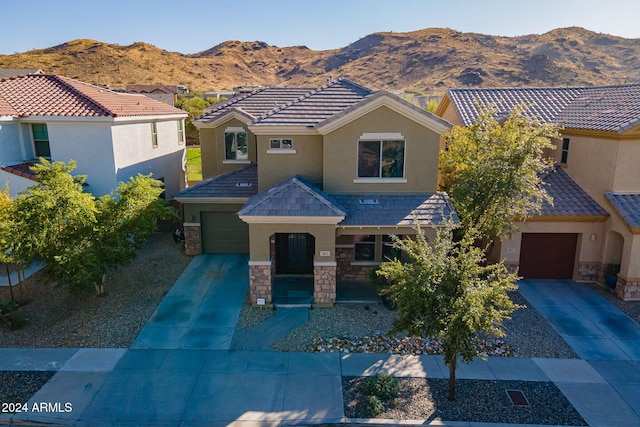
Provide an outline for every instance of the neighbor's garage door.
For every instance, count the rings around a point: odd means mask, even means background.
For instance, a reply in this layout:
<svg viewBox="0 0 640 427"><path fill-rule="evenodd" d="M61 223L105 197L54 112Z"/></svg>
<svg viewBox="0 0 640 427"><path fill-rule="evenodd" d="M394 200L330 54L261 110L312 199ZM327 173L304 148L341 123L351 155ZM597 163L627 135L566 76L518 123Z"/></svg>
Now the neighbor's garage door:
<svg viewBox="0 0 640 427"><path fill-rule="evenodd" d="M248 224L240 220L235 212L201 212L202 241L202 248L204 253L249 253Z"/></svg>
<svg viewBox="0 0 640 427"><path fill-rule="evenodd" d="M577 234L561 233L523 233L521 245L519 275L525 278L548 279L571 279L573 276L574 262L576 253L577 239Z"/></svg>

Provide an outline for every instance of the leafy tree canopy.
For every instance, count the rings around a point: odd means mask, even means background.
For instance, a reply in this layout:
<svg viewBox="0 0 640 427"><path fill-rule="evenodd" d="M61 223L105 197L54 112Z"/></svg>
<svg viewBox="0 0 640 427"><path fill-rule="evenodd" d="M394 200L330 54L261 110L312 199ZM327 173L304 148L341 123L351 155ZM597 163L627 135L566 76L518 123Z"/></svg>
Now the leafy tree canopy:
<svg viewBox="0 0 640 427"><path fill-rule="evenodd" d="M106 273L119 265L125 265L135 257L139 248L155 230L159 219L174 219L176 214L159 195L163 192L162 183L148 175L138 175L125 183L121 183L113 194L96 199L82 190L83 177L75 177L70 174L76 163L49 162L43 159L40 164L33 167L38 176L40 183L31 187L15 200L15 218L12 235L9 244L22 258L28 261L38 258L44 259L46 269L52 279L61 284L68 284L73 291L95 286L99 293L103 293L103 280Z"/></svg>
<svg viewBox="0 0 640 427"><path fill-rule="evenodd" d="M440 155L441 189L448 192L465 229L476 228L482 238L501 237L513 230L515 221L522 220L540 211L543 202L552 203L552 199L541 185L541 177L552 168L552 160L545 157L545 151L555 148L550 139L560 137L557 125L545 123L526 115L526 107L516 106L504 122L496 120L497 109L493 105L480 110L479 118L469 127L456 126L446 134L446 150Z"/></svg>
<svg viewBox="0 0 640 427"><path fill-rule="evenodd" d="M487 264L483 250L473 244L477 237L474 231L466 232L461 240L456 241L453 236L455 228L452 224L438 230L435 238L430 244L419 226L415 238L402 240L394 238L394 247L402 251L404 257L382 263L377 273L386 278L390 285L383 291L398 305L399 317L394 326L395 332L406 331L411 335L423 337L437 337L441 339L445 362L450 371L449 388L449 400L455 400L455 374L459 356L466 362L470 362L478 353L476 338L479 333L498 336L505 335L500 328L502 320L508 317L517 307L506 293L516 289L516 275L509 274L504 264Z"/></svg>

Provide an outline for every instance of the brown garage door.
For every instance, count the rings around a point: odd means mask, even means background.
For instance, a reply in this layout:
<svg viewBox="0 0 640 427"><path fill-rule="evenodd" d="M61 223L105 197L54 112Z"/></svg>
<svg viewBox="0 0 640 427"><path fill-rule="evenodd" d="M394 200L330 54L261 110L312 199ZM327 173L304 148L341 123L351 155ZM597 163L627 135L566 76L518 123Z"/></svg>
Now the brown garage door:
<svg viewBox="0 0 640 427"><path fill-rule="evenodd" d="M577 239L577 234L563 233L523 233L521 245L519 275L525 278L550 279L571 279L573 276L574 262L576 253Z"/></svg>
<svg viewBox="0 0 640 427"><path fill-rule="evenodd" d="M239 219L235 212L201 212L202 241L202 248L204 253L249 253L249 247L248 224Z"/></svg>

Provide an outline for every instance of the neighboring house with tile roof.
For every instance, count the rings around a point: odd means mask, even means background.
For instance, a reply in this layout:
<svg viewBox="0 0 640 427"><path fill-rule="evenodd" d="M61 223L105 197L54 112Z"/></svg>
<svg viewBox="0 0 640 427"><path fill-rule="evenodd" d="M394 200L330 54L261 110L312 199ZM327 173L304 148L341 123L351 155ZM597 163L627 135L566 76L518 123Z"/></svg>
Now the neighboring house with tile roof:
<svg viewBox="0 0 640 427"><path fill-rule="evenodd" d="M0 79L3 79L13 77L32 74L44 74L43 70L39 69L27 68L0 68Z"/></svg>
<svg viewBox="0 0 640 427"><path fill-rule="evenodd" d="M10 193L14 196L34 183L33 174L29 175L28 166L42 157L55 161L76 161L77 166L74 173L87 176L86 189L98 197L116 189L118 183L138 174L150 174L164 181L167 194L172 194L185 187L185 166L184 123L187 114L183 111L141 95L121 94L59 75L30 74L0 80L0 186L8 182Z"/></svg>
<svg viewBox="0 0 640 427"><path fill-rule="evenodd" d="M478 117L478 105L494 104L498 110L497 115L505 117L515 105L524 104L529 107L528 112L546 122L554 123L561 126L561 137L554 141L557 150L549 154L558 164L556 172L547 177L548 190L555 200L554 207L544 206L543 213L520 225L518 231L495 247L495 257L503 259L514 268L519 267L521 276L536 278L567 278L584 281L603 281L609 265L621 265L617 276L616 295L627 300L640 298L640 189L640 84L625 85L581 87L450 89L437 109L437 114L454 124L468 126Z"/></svg>
<svg viewBox="0 0 640 427"><path fill-rule="evenodd" d="M390 235L415 235L414 218L431 237L438 226L457 218L446 194L437 191L439 153L443 143L442 134L452 127L448 122L386 91L375 92L349 80L339 79L321 87L307 88L266 87L237 96L213 106L193 121L200 131L204 181L174 195L184 208L186 247L188 253L240 252L249 254L251 303L272 303L274 282L281 276L300 275L309 277L308 300L317 305L332 305L337 293L342 283L364 281L368 272L391 254Z"/></svg>

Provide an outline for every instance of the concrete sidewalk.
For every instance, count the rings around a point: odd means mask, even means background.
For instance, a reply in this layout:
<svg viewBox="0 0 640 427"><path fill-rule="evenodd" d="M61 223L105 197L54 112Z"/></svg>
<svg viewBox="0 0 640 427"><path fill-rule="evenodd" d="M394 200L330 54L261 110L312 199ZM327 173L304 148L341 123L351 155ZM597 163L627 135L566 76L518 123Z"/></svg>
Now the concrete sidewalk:
<svg viewBox="0 0 640 427"><path fill-rule="evenodd" d="M251 426L361 422L344 418L341 376L368 376L383 372L399 377L449 378L442 356L407 356L375 354L301 353L281 353L269 351L229 351L235 326L248 286L247 257L239 255L206 255L195 258L159 306L130 349L0 349L0 370L55 371L54 377L34 395L28 406L38 403L53 404L49 412L10 414L0 414L0 424L32 422L86 426L216 426L228 425ZM461 364L456 372L459 379L551 381L558 387L590 426L640 426L640 361L631 359L635 353L621 348L618 342L627 340L627 334L602 331L604 335L626 355L625 360L508 358L477 359L469 365ZM543 308L561 306L545 292L554 292L560 296L577 291L570 286L550 287L523 286L525 297L553 323L556 310ZM572 302L572 309L584 313L594 304L611 319L620 319L619 315L607 301L585 299L583 303ZM274 325L274 331L281 335L289 326L305 321L303 313L290 312L285 325ZM499 424L436 421L431 425L489 427ZM570 317L558 317L557 329L581 329L572 326ZM430 424L425 419L401 424ZM380 423L398 423L392 420L365 420ZM259 350L270 340L254 343ZM632 336L628 345L634 349L636 344Z"/></svg>
<svg viewBox="0 0 640 427"><path fill-rule="evenodd" d="M341 384L341 376L367 376L385 372L400 377L449 378L442 356L409 356L366 354L312 353L286 353L251 351L130 349L81 349L69 353L55 375L29 402L29 406L37 402L72 403L72 412L7 415L2 414L0 422L28 421L94 426L121 425L203 426L232 425L244 426L350 422L357 421L344 418ZM458 379L553 381L591 426L638 426L640 422L637 392L640 388L640 364L626 361L595 362L573 359L490 358L486 361L479 359L458 368ZM51 370L40 349L26 350L2 349L0 353L3 369ZM443 423L437 425L476 426L488 427L493 424ZM19 363L24 357L32 361L28 366ZM57 360L62 362L62 354L57 354ZM41 366L34 362L42 358ZM6 363L13 358L14 364Z"/></svg>

